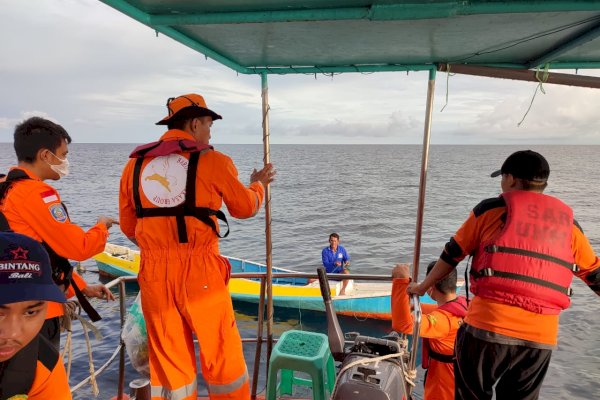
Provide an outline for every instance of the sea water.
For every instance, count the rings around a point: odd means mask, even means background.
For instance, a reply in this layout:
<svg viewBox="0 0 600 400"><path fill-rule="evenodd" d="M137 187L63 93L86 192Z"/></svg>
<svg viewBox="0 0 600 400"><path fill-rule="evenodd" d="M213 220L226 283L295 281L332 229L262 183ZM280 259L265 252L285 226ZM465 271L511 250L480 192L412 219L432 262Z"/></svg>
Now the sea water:
<svg viewBox="0 0 600 400"><path fill-rule="evenodd" d="M271 190L273 265L313 273L320 264L320 253L332 231L340 234L342 244L350 253L352 273L389 274L395 262L412 262L414 245L421 151L421 145L272 145L270 157L278 172ZM600 146L467 146L433 145L430 152L421 253L422 266L437 258L446 242L466 218L470 210L482 199L500 194L500 179L488 177L512 151L531 148L545 155L552 169L546 193L561 198L570 205L594 248L600 252L600 179L598 173ZM595 399L600 389L600 299L584 284L576 278L571 308L562 313L558 349L554 353L541 393L541 399ZM118 181L128 156L135 144L75 144L70 145L69 159L73 170L68 177L53 183L68 206L72 221L87 229L94 224L98 215L118 216ZM265 219L262 210L255 218L244 220L230 219L231 235L219 243L223 254L265 263ZM105 338L100 341L92 340L94 364L97 369L109 358L118 344L120 327L118 302L93 301L103 318L97 325ZM276 309L274 331L276 337L289 328L325 331L324 314L293 309ZM238 168L240 179L248 184L252 169L262 167L262 145L215 145L216 149L230 155ZM74 357L70 383L76 384L88 375L88 361L81 326L74 322ZM367 335L382 336L390 331L390 322L343 317L341 323L344 331L357 331ZM235 303L236 315L242 337L256 337L256 305ZM99 399L109 399L117 393L118 364L116 360L98 379L100 390ZM3 144L0 148L0 171L15 163L12 144ZM83 274L89 283L99 280L95 263L89 260L82 264L88 270ZM122 245L130 245L117 226L111 229L110 241ZM250 375L254 367L254 344L247 344L244 348ZM265 389L264 346L258 392ZM139 376L127 360L126 383ZM75 394L76 399L94 398L87 386ZM136 286L127 291L128 305L136 297ZM420 370L416 398L422 398L422 374ZM459 275L464 274L465 262L459 265Z"/></svg>

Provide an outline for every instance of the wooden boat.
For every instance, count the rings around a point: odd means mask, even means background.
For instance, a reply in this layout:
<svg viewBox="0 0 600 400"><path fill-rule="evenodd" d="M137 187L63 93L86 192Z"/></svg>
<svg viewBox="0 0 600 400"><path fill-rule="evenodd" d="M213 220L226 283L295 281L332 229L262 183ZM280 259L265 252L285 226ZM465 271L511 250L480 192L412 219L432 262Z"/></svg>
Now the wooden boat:
<svg viewBox="0 0 600 400"><path fill-rule="evenodd" d="M330 281L331 293L337 314L366 318L391 320L390 282L357 282L350 280L346 289L346 295L339 295L341 288L341 281ZM324 311L324 306L319 286L317 281L309 282L309 278L301 277L273 278L273 300L274 306L317 311ZM108 243L105 247L105 251L94 256L100 274L107 277L136 276L139 270L140 255L138 251L122 246ZM260 278L232 278L229 284L229 289L233 300L255 303L259 303L260 293ZM224 256L230 261L233 273L266 273L266 265L233 257ZM273 267L273 273L295 274L299 272L277 267ZM434 303L430 296L425 296L420 300L425 303Z"/></svg>

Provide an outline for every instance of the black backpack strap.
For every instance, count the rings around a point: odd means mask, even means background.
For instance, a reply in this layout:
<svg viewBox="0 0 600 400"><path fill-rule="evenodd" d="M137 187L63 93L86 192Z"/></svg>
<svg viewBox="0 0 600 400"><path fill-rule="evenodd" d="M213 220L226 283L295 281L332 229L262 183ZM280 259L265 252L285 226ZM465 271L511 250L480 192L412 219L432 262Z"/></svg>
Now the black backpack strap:
<svg viewBox="0 0 600 400"><path fill-rule="evenodd" d="M187 231L187 227L185 221L185 214L182 212L175 215L176 219L178 235L179 243L188 243Z"/></svg>
<svg viewBox="0 0 600 400"><path fill-rule="evenodd" d="M10 225L9 225L8 221L3 213L0 210L0 231L11 231Z"/></svg>
<svg viewBox="0 0 600 400"><path fill-rule="evenodd" d="M38 355L38 359L49 371L53 371L57 364L59 360L59 353L57 349L53 345L46 337L40 334L38 336L39 340Z"/></svg>
<svg viewBox="0 0 600 400"><path fill-rule="evenodd" d="M215 210L205 207L196 207L196 177L199 158L200 153L196 152L190 155L186 185L186 199L185 201L186 215L191 215L198 219L212 228L212 229L219 238L224 238L228 236L230 230L228 222L224 213L220 210ZM215 216L226 223L227 227L227 231L222 237L220 234L214 221L210 216Z"/></svg>
<svg viewBox="0 0 600 400"><path fill-rule="evenodd" d="M90 318L91 322L96 322L102 319L98 312L96 311L77 285L72 276L73 272L73 267L69 261L69 260L57 254L45 241L43 244L49 256L51 262L54 282L60 287L63 287L65 291L70 286L72 286L78 301L83 309Z"/></svg>
<svg viewBox="0 0 600 400"><path fill-rule="evenodd" d="M67 290L71 282L72 277L73 267L69 261L65 258L59 255L46 243L42 242L43 245L49 256L50 261L52 266L52 278L56 285L61 286L63 290Z"/></svg>
<svg viewBox="0 0 600 400"><path fill-rule="evenodd" d="M0 201L2 201L6 195L8 191L14 182L25 179L31 179L23 170L17 168L10 170L6 177L6 179L0 183Z"/></svg>
<svg viewBox="0 0 600 400"><path fill-rule="evenodd" d="M454 362L455 356L454 354L448 355L443 354L436 352L429 347L429 356L430 358L439 362L446 363L450 364Z"/></svg>
<svg viewBox="0 0 600 400"><path fill-rule="evenodd" d="M491 268L486 268L476 272L472 272L471 274L475 279L479 279L492 276L497 277L516 280L520 281L534 284L542 286L559 292L570 297L572 296L573 292L572 287L565 287L546 280L533 277L526 275L515 273L501 271L495 270Z"/></svg>
<svg viewBox="0 0 600 400"><path fill-rule="evenodd" d="M206 224L210 226L215 233L219 238L226 238L229 234L230 230L228 222L226 217L224 213L220 210L214 210L204 207L196 207L193 212L192 215ZM227 227L227 232L222 236L217 229L213 219L210 218L210 216L214 216L225 223Z"/></svg>
<svg viewBox="0 0 600 400"><path fill-rule="evenodd" d="M549 255L541 253L518 248L502 246L494 245L488 245L483 249L488 253L503 253L519 255L545 260L556 264L564 267L574 272L578 272L579 268L577 264Z"/></svg>
<svg viewBox="0 0 600 400"><path fill-rule="evenodd" d="M5 182L11 183L17 181L27 179L31 179L24 170L17 168L15 168L10 171L9 172L6 176Z"/></svg>
<svg viewBox="0 0 600 400"><path fill-rule="evenodd" d="M142 158L137 158L134 166L133 175L133 195L136 213L137 218L143 217L142 213L143 209L141 202L139 188L140 183L139 183L142 164L144 159Z"/></svg>
<svg viewBox="0 0 600 400"><path fill-rule="evenodd" d="M40 339L41 335L38 334L30 343L18 352L10 359L4 362L3 370L1 375L0 384L0 399L7 399L17 395L28 395L33 384L37 367L37 362L39 357Z"/></svg>
<svg viewBox="0 0 600 400"><path fill-rule="evenodd" d="M186 196L183 209L185 214L177 216L177 223L180 243L187 243L187 229L184 217L186 215L193 215L192 212L194 210L196 202L196 180L199 157L199 151L190 153L186 179ZM182 234L184 237L185 242L182 242Z"/></svg>
<svg viewBox="0 0 600 400"><path fill-rule="evenodd" d="M71 284L74 290L79 303L83 309L87 314L92 322L96 322L102 319L98 312L96 311L81 291L76 282L71 278Z"/></svg>
<svg viewBox="0 0 600 400"><path fill-rule="evenodd" d="M141 202L139 190L139 183L141 171L142 163L143 165L144 155L154 148L158 147L162 142L158 141L146 148L136 151L136 161L134 166L133 175L133 193L136 215L138 218L142 217L142 212L143 208Z"/></svg>

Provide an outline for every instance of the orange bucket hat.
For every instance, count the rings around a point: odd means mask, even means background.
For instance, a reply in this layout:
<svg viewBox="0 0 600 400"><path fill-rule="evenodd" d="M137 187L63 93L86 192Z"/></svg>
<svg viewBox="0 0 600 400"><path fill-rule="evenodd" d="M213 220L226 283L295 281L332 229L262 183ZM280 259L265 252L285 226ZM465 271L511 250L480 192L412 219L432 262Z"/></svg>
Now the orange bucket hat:
<svg viewBox="0 0 600 400"><path fill-rule="evenodd" d="M177 117L185 116L190 117L211 116L213 120L222 119L222 116L209 109L208 108L204 99L200 94L186 94L180 96L168 99L166 106L168 110L168 115L155 124L158 125L166 125Z"/></svg>

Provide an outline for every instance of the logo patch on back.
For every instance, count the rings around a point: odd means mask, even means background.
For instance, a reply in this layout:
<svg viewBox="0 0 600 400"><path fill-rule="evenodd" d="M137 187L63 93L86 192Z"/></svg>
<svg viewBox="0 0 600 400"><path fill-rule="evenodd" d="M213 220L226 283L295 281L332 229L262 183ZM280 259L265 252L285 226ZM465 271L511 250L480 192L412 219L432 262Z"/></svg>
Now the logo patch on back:
<svg viewBox="0 0 600 400"><path fill-rule="evenodd" d="M68 219L67 213L62 204L54 204L49 207L49 210L52 216L56 221L60 222L64 222Z"/></svg>
<svg viewBox="0 0 600 400"><path fill-rule="evenodd" d="M152 204L159 207L174 207L182 204L185 200L185 196L187 172L189 160L180 154L171 154L167 156L160 156L153 159L144 167L141 174L140 183L143 193Z"/></svg>

